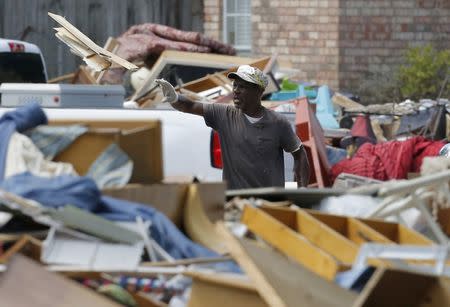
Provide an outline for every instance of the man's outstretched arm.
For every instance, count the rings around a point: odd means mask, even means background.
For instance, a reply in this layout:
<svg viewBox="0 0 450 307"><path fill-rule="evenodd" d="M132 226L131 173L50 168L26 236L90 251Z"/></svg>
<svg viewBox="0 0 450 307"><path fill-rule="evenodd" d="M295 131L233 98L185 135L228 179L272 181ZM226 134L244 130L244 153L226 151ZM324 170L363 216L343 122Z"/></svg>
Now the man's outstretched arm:
<svg viewBox="0 0 450 307"><path fill-rule="evenodd" d="M308 161L306 151L303 145L301 145L299 149L293 152L292 153L294 160L294 179L296 180L298 188L299 187L305 187L309 184L310 172L309 162Z"/></svg>
<svg viewBox="0 0 450 307"><path fill-rule="evenodd" d="M203 116L204 114L203 108L203 104L198 102L194 102L185 96L178 94L173 87L169 82L163 79L156 79L155 82L161 87L163 94L165 98L165 102L169 102L175 109L180 111L197 115Z"/></svg>

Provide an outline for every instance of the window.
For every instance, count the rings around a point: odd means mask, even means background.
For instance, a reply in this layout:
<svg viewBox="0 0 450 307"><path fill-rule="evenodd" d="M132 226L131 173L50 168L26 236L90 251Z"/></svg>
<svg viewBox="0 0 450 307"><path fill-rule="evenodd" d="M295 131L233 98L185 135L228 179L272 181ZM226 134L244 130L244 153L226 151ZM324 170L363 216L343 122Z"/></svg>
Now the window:
<svg viewBox="0 0 450 307"><path fill-rule="evenodd" d="M0 52L0 84L4 82L15 83L45 83L47 82L43 63L40 55L35 53L15 52Z"/></svg>
<svg viewBox="0 0 450 307"><path fill-rule="evenodd" d="M223 32L225 42L234 46L239 51L251 51L251 6L251 0L223 0L224 23Z"/></svg>

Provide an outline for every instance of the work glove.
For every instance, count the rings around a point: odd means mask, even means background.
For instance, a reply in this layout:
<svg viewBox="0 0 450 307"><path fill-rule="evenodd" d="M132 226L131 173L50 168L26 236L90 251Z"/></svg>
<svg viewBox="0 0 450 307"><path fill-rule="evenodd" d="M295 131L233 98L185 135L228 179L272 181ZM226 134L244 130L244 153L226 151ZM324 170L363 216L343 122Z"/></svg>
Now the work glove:
<svg viewBox="0 0 450 307"><path fill-rule="evenodd" d="M173 86L167 81L163 79L156 79L155 82L162 90L163 94L165 98L163 101L163 102L167 102L172 103L177 102L178 98L178 95Z"/></svg>

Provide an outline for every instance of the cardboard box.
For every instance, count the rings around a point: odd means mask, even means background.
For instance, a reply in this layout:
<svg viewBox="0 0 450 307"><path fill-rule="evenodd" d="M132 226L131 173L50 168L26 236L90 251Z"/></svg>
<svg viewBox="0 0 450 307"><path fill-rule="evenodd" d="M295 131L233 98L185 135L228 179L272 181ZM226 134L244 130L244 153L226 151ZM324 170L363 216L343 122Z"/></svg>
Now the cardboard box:
<svg viewBox="0 0 450 307"><path fill-rule="evenodd" d="M85 175L91 165L95 160L110 144L115 143L127 154L134 163L133 172L130 183L143 183L147 184L151 183L160 182L163 178L162 144L161 135L161 123L157 120L145 120L131 121L127 120L101 121L55 120L48 123L51 125L67 125L82 124L87 125L90 129L87 133L81 136L77 139L66 149L55 157L54 161L68 162L72 164L77 172L81 175Z"/></svg>

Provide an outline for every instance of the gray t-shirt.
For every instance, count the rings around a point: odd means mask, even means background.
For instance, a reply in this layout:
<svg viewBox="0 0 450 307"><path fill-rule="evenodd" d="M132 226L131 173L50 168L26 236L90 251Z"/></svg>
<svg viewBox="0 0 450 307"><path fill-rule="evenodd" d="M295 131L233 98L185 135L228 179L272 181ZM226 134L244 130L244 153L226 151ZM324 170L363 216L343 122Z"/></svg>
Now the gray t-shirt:
<svg viewBox="0 0 450 307"><path fill-rule="evenodd" d="M274 111L264 109L262 118L252 125L241 110L230 105L212 104L203 104L205 124L219 133L222 153L223 169L223 178L228 184L228 189L236 189L281 186L285 185L283 151L292 152L299 148L301 143L287 119Z"/></svg>

